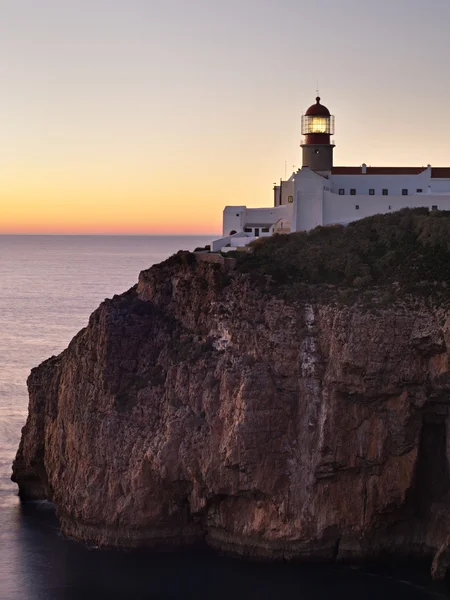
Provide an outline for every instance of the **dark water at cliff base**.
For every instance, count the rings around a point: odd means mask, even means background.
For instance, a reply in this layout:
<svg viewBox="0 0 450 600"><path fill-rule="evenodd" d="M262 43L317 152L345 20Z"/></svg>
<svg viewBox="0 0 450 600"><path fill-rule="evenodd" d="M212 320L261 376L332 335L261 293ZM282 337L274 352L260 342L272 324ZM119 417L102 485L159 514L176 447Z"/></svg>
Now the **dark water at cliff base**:
<svg viewBox="0 0 450 600"><path fill-rule="evenodd" d="M425 565L417 570L394 568L390 571L385 567L377 571L340 566L289 564L266 564L238 561L209 552L196 550L161 554L90 549L61 536L51 504L45 502L24 504L15 501L9 514L11 521L6 525L10 538L2 532L2 562L4 549L17 549L8 559L12 576L1 581L1 598L43 600L153 599L241 599L270 600L280 598L317 599L340 598L348 600L357 599L415 599L447 597L445 586L431 586Z"/></svg>
<svg viewBox="0 0 450 600"><path fill-rule="evenodd" d="M447 586L432 584L426 566L415 566L369 569L332 565L264 564L242 562L201 550L159 555L142 552L119 552L91 549L64 538L60 533L52 505L46 502L22 504L17 497L17 488L10 480L11 467L27 412L26 378L31 368L46 358L63 350L76 332L87 323L89 315L104 298L127 289L137 281L138 272L181 248L190 249L207 243L210 239L201 237L59 236L0 236L0 600L145 600L203 599L294 600L364 599L407 600L450 597Z"/></svg>
<svg viewBox="0 0 450 600"><path fill-rule="evenodd" d="M12 521L7 526L13 540L2 534L2 555L5 548L16 548L15 553L9 557L11 572L15 576L1 580L2 598L37 600L44 600L154 599L241 599L269 600L281 598L305 600L337 598L347 599L415 599L447 597L444 586L431 586L425 567L412 572L411 568L389 570L385 567L378 571L338 566L287 564L266 564L242 562L204 551L189 551L159 554L140 552L122 552L91 549L61 537L51 504L44 503L16 504L10 514Z"/></svg>

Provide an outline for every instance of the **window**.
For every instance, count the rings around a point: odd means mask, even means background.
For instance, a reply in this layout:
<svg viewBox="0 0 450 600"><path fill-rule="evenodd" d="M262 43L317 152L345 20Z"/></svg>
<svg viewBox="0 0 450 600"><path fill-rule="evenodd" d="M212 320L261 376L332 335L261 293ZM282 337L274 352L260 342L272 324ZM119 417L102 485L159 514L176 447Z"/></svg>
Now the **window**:
<svg viewBox="0 0 450 600"><path fill-rule="evenodd" d="M407 194L408 196L408 189L402 189L402 195L406 196Z"/></svg>
<svg viewBox="0 0 450 600"><path fill-rule="evenodd" d="M392 208L390 204L388 208L390 211Z"/></svg>
<svg viewBox="0 0 450 600"><path fill-rule="evenodd" d="M302 134L306 135L311 134L334 134L334 117L328 116L304 115L302 118Z"/></svg>
<svg viewBox="0 0 450 600"><path fill-rule="evenodd" d="M375 189L369 189L369 195L375 195Z"/></svg>
<svg viewBox="0 0 450 600"><path fill-rule="evenodd" d="M416 193L423 193L423 189L422 188L418 188L417 190L416 188Z"/></svg>
<svg viewBox="0 0 450 600"><path fill-rule="evenodd" d="M339 195L345 195L345 189L341 189L343 188L339 189Z"/></svg>
<svg viewBox="0 0 450 600"><path fill-rule="evenodd" d="M317 156L320 152L320 150L319 149L315 149L314 152Z"/></svg>
<svg viewBox="0 0 450 600"><path fill-rule="evenodd" d="M293 203L293 196L288 196L288 203Z"/></svg>
<svg viewBox="0 0 450 600"><path fill-rule="evenodd" d="M382 195L387 196L388 194L388 189L383 189L382 191Z"/></svg>
<svg viewBox="0 0 450 600"><path fill-rule="evenodd" d="M252 228L246 227L244 228L244 232L249 233L253 232L252 231Z"/></svg>
<svg viewBox="0 0 450 600"><path fill-rule="evenodd" d="M360 206L359 208L359 205L355 205L355 209L358 210L359 210Z"/></svg>
<svg viewBox="0 0 450 600"><path fill-rule="evenodd" d="M438 206L436 205L432 205L432 209L433 211L438 210Z"/></svg>
<svg viewBox="0 0 450 600"><path fill-rule="evenodd" d="M237 212L236 217L240 217L240 214L238 213Z"/></svg>
<svg viewBox="0 0 450 600"><path fill-rule="evenodd" d="M263 227L265 228L262 228L262 232L267 233L271 232L269 231L271 230L267 227Z"/></svg>
<svg viewBox="0 0 450 600"><path fill-rule="evenodd" d="M237 233L236 230L231 230L229 235L235 235Z"/></svg>
<svg viewBox="0 0 450 600"><path fill-rule="evenodd" d="M351 195L356 195L356 189L351 189L350 192Z"/></svg>

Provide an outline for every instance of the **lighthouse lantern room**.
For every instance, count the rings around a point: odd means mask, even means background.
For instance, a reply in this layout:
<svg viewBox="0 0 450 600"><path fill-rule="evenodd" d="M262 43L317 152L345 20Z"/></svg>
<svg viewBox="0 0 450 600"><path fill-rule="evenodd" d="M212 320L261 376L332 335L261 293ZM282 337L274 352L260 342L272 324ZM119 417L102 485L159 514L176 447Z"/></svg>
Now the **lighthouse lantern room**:
<svg viewBox="0 0 450 600"><path fill-rule="evenodd" d="M302 117L302 135L306 137L301 145L303 152L303 167L308 167L315 171L322 172L329 172L333 166L333 152L334 144L331 143L330 136L334 134L334 116L332 116L327 108L320 103L320 97L316 97L316 103L310 107Z"/></svg>

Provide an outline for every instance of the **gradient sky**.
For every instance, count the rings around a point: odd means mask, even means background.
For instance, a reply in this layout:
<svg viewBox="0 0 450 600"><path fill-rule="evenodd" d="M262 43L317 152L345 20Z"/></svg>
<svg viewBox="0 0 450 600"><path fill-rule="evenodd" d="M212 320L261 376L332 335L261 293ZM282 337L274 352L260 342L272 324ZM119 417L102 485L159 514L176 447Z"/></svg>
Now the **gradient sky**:
<svg viewBox="0 0 450 600"><path fill-rule="evenodd" d="M300 120L302 112L313 102L318 79L322 100L336 117L335 164L450 166L450 76L449 0L112 0L0 0L0 232L60 232L219 233L224 204L271 205L273 183L300 161Z"/></svg>

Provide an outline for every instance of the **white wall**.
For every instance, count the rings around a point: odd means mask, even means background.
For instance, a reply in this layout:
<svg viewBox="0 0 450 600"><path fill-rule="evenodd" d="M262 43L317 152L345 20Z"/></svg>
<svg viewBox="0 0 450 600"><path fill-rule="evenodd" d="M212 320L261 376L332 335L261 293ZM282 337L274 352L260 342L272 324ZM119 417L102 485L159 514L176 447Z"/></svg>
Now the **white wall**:
<svg viewBox="0 0 450 600"><path fill-rule="evenodd" d="M245 214L244 225L253 223L258 224L266 224L271 225L281 218L286 218L290 219L292 215L293 207L294 206L291 204L269 208L247 208Z"/></svg>
<svg viewBox="0 0 450 600"><path fill-rule="evenodd" d="M290 204L289 201L289 197L294 197L294 180L292 179L287 180L289 181L284 181L282 182L281 191L281 200L280 204L282 205L286 205Z"/></svg>
<svg viewBox="0 0 450 600"><path fill-rule="evenodd" d="M232 230L238 233L243 230L245 217L246 207L244 206L228 206L224 208L223 215L223 235L225 236L229 235Z"/></svg>
<svg viewBox="0 0 450 600"><path fill-rule="evenodd" d="M324 199L323 224L325 225L338 223L345 224L355 220L381 213L393 212L405 208L411 208L426 207L431 210L433 206L437 206L439 210L450 210L450 194L445 196L441 195L437 196L425 195L405 196L401 195L391 196L377 196L359 195L351 196L349 195L341 196L324 191ZM359 209L355 208L359 205Z"/></svg>
<svg viewBox="0 0 450 600"><path fill-rule="evenodd" d="M226 206L223 212L223 236L230 235L231 231L241 232L247 224L257 224L271 226L282 218L290 220L292 217L293 207L292 203L287 205L268 208L247 208L244 206Z"/></svg>
<svg viewBox="0 0 450 600"><path fill-rule="evenodd" d="M294 227L292 231L310 230L319 225L323 224L323 189L319 189L309 192L303 192L297 191L297 213Z"/></svg>
<svg viewBox="0 0 450 600"><path fill-rule="evenodd" d="M328 180L332 192L338 193L340 189L344 189L346 194L350 195L350 189L356 189L356 194L369 194L369 189L375 189L375 195L382 195L382 189L388 189L390 195L395 196L402 195L402 189L408 189L408 195L415 195L417 189L422 189L424 194L435 191L445 191L450 194L450 180L435 180L430 178L431 173L431 169L427 169L418 175L372 175L368 174L348 175L330 175Z"/></svg>
<svg viewBox="0 0 450 600"><path fill-rule="evenodd" d="M441 194L439 193L450 194L450 180L448 179L442 179L435 178L431 179L431 192ZM423 191L426 193L426 190Z"/></svg>
<svg viewBox="0 0 450 600"><path fill-rule="evenodd" d="M294 188L294 184L295 172L286 180L281 180L279 185L275 186L275 206L285 205L293 203L295 193ZM292 202L288 202L290 197L292 198Z"/></svg>
<svg viewBox="0 0 450 600"><path fill-rule="evenodd" d="M259 237L266 237L272 235L273 231L272 226L281 220L290 222L292 218L293 204L269 208L252 208L248 209L244 206L226 206L223 212L223 237L212 242L212 251L219 251L229 243L233 245L245 245L249 243L253 240L255 225L258 225L259 231ZM242 238L230 237L230 232L235 231L240 234L247 225L251 227L253 223L252 232ZM269 232L262 232L262 226L266 226L270 228Z"/></svg>
<svg viewBox="0 0 450 600"><path fill-rule="evenodd" d="M343 224L376 214L392 212L405 208L427 207L430 211L435 207L440 210L450 210L450 180L431 180L429 168L419 175L394 175L390 176L368 175L333 176L329 179L323 178L309 169L304 168L296 174L294 214L292 231L310 230L319 225ZM437 182L442 182L442 190L447 186L447 193L432 194L428 192L428 183L431 181L433 186ZM347 193L343 195L330 191L330 187L337 192L339 187L343 187ZM385 196L381 194L383 188L389 189L389 195ZM357 195L350 195L350 188L356 188ZM369 188L374 188L376 195L369 195ZM402 195L402 189L409 189L409 195ZM423 189L424 193L416 193L417 188Z"/></svg>
<svg viewBox="0 0 450 600"><path fill-rule="evenodd" d="M279 206L280 204L280 187L279 185L274 187L274 206Z"/></svg>
<svg viewBox="0 0 450 600"><path fill-rule="evenodd" d="M230 243L231 239L231 237L229 236L225 236L225 237L215 240L212 241L211 245L211 249L213 252L217 252L221 250L221 248L226 246Z"/></svg>
<svg viewBox="0 0 450 600"><path fill-rule="evenodd" d="M273 233L267 233L261 234L258 238L251 234L250 233L245 236L234 235L232 236L226 236L212 242L211 249L214 252L228 252L240 247L244 247L260 237L270 237Z"/></svg>
<svg viewBox="0 0 450 600"><path fill-rule="evenodd" d="M326 179L308 168L304 168L296 174L295 183L295 192L293 217L291 231L299 231L311 229L323 223L323 202L324 186L329 184Z"/></svg>
<svg viewBox="0 0 450 600"><path fill-rule="evenodd" d="M268 208L247 208L243 206L229 206L224 209L223 232L224 238L214 242L213 250L232 242L229 237L230 231L243 232L244 227L254 227L251 233L234 243L239 244L249 243L253 238L255 225L259 227L261 238L272 234L262 232L262 226L270 227L283 218L291 223L291 231L309 230L319 225L346 223L377 214L392 212L405 208L425 207L431 210L435 205L440 210L450 210L450 179L430 179L430 168L418 175L333 175L328 180L307 168L303 168L295 174L290 182L294 188L294 203ZM387 188L390 193L386 196L380 195L383 188ZM339 188L345 188L346 195L338 195ZM358 190L355 196L350 195L350 188ZM375 189L375 196L368 195L371 188ZM402 189L408 189L409 195L402 195ZM423 189L423 194L415 193L418 188ZM437 194L430 194L431 187Z"/></svg>

